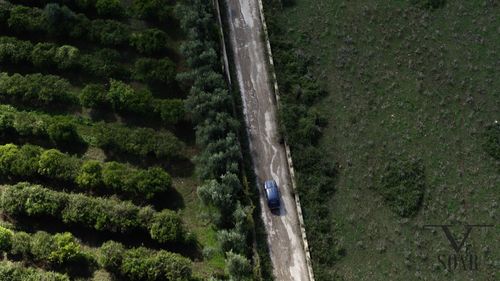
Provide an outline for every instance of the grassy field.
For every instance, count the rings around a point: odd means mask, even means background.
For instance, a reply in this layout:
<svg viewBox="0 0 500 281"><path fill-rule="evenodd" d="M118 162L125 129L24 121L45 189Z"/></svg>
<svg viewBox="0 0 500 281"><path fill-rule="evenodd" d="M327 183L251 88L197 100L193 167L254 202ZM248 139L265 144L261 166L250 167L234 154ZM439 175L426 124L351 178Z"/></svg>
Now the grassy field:
<svg viewBox="0 0 500 281"><path fill-rule="evenodd" d="M195 245L192 253L186 254L181 245L154 245L155 250L164 249L182 253L193 261L193 276L205 280L214 275L224 275L224 254L220 252L216 236L217 229L205 214L208 210L201 204L196 191L201 182L195 175L194 159L199 153L199 147L195 145L194 126L187 115L182 111L180 120L168 124L155 117L151 118L140 114L135 115L133 111L117 113L116 107L90 108L76 104L67 109L64 104L60 109L57 104L48 104L42 107L34 101L26 103L10 99L6 93L2 93L2 103L12 105L13 111L24 110L33 113L32 118L42 124L58 115L65 114L68 119L76 124L76 131L83 139L85 143L84 150L73 153L75 157L83 160L112 161L123 162L129 167L140 169L156 166L160 166L173 177L173 197L161 198L153 202L142 202L142 205L154 204L158 212L166 206L179 214L186 229L194 239ZM75 39L65 34L49 35L36 31L45 27L34 24L33 30L24 31L14 31L11 22L7 22L8 12L4 8L0 36L10 36L36 44L40 42L49 42L58 45L72 45L80 50L78 54L86 55L104 48L112 49L121 55L114 66L129 74L123 80L137 93L145 89L150 90L155 101L167 101L175 99L186 100L190 85L182 87L175 79L175 73L187 72L189 68L181 54L180 47L185 38L179 26L178 19L172 18L166 22L146 21L128 13L115 19L133 32L141 32L148 28L153 28L166 34L168 41L162 50L150 53L138 51L124 43L97 43L84 37ZM153 129L154 135L160 137L161 133L179 141L178 155L168 160L156 158L151 151L141 156L131 154L111 152L95 144L94 128L98 122L111 126L115 125L134 130ZM86 72L77 67L73 70L65 71L50 63L45 67L35 66L29 61L8 61L9 43L4 43L0 71L10 74L19 73L23 75L41 72L45 75L54 74L68 80L71 92L79 96L86 85L93 83L108 88L110 82L109 77L95 77L95 73ZM77 227L64 225L58 222L52 222L46 227L38 228L39 224L32 224L30 220L25 221L14 219L2 213L3 223L12 222L11 227L19 231L34 232L41 229L50 233L72 231L85 252L94 253L97 249L108 237L92 230L79 233ZM165 59L174 62L174 81L167 83L147 83L130 75L134 70L134 62L147 56L155 60ZM27 136L17 133L11 136L11 131L0 133L1 145L12 142L19 144L35 143L47 149L56 147L42 132ZM78 10L79 16L88 17L95 23L102 17L86 10ZM114 33L113 28L109 29L104 28L101 35L109 40L124 35ZM112 280L107 277L77 276L72 275L70 280ZM18 180L1 174L0 184L13 184ZM29 1L12 1L18 4L27 3L34 6L21 7L25 10L34 10L37 4ZM129 243L126 247L142 245L142 241L135 241L126 237L122 240ZM29 264L52 270L60 270L47 265L43 261L36 264ZM123 8L129 13L133 13L130 6L132 1L123 1ZM176 1L168 1L172 10ZM36 182L47 183L42 179L32 179ZM138 142L148 143L148 139L142 139ZM46 1L38 6L43 9L45 3L50 1ZM148 108L146 115L151 114L152 109ZM0 1L3 6L8 1ZM70 14L74 16L72 11L64 11ZM76 1L67 1L75 5ZM64 184L55 187L60 189ZM135 98L130 96L124 100ZM36 10L40 15L42 10ZM163 143L168 146L173 143ZM71 184L67 190L72 190ZM122 135L125 139L130 136ZM162 72L155 75L161 76Z"/></svg>
<svg viewBox="0 0 500 281"><path fill-rule="evenodd" d="M422 227L428 224L452 224L451 230L458 241L464 236L463 224L493 224L498 221L498 205L500 190L499 161L485 149L485 132L490 125L497 136L494 150L498 151L498 127L493 124L500 119L500 82L498 78L500 43L500 7L497 1L448 1L434 8L425 6L423 1L366 1L296 0L294 4L272 17L282 26L293 43L298 58L311 58L311 75L320 81L329 94L316 108L327 117L328 123L318 144L328 159L337 165L335 193L328 203L330 215L345 256L328 270L337 274L340 280L497 280L500 267L499 244L499 224L492 228L473 229L466 243L469 252L479 255L479 269L472 272L459 267L455 270L446 270L437 255L453 254L452 249L442 230ZM392 159L416 161L423 169L424 193L418 213L405 217L398 216L378 192L384 168Z"/></svg>

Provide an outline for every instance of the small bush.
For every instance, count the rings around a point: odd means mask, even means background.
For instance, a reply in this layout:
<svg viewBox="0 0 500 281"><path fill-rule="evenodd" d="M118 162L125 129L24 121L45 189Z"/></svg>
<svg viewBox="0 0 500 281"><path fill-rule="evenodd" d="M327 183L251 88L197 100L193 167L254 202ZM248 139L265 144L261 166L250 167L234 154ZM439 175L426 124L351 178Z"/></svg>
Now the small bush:
<svg viewBox="0 0 500 281"><path fill-rule="evenodd" d="M150 234L152 238L161 243L176 241L181 241L184 236L182 222L178 214L172 211L168 210L164 210L154 215L152 223L150 229Z"/></svg>
<svg viewBox="0 0 500 281"><path fill-rule="evenodd" d="M161 85L170 84L175 81L176 73L176 66L171 60L167 58L157 59L144 58L140 58L136 60L134 67L134 79L143 82L147 83L151 85Z"/></svg>
<svg viewBox="0 0 500 281"><path fill-rule="evenodd" d="M130 39L130 45L136 49L139 53L147 55L152 55L163 51L167 48L168 37L166 33L158 29L149 29L139 32L135 32L131 34Z"/></svg>
<svg viewBox="0 0 500 281"><path fill-rule="evenodd" d="M415 215L418 211L422 201L425 189L425 181L424 168L422 162L419 160L403 159L391 159L386 164L380 176L379 182L376 189L383 197L394 212L403 217L409 217Z"/></svg>
<svg viewBox="0 0 500 281"><path fill-rule="evenodd" d="M120 18L124 16L125 14L125 10L120 0L96 0L95 3L95 7L98 15L102 17L111 17Z"/></svg>
<svg viewBox="0 0 500 281"><path fill-rule="evenodd" d="M2 252L6 252L10 251L12 246L13 232L9 229L3 228L5 227L0 227L0 253Z"/></svg>
<svg viewBox="0 0 500 281"><path fill-rule="evenodd" d="M484 136L484 141L483 146L487 153L497 160L500 160L500 123L496 122L493 124L488 126L485 131Z"/></svg>

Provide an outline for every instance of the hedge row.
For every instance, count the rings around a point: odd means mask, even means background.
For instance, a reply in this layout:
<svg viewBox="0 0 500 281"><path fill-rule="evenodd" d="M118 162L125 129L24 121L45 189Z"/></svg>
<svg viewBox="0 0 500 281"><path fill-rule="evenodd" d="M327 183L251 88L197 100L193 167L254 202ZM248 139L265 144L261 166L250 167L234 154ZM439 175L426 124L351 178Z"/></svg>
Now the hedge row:
<svg viewBox="0 0 500 281"><path fill-rule="evenodd" d="M105 48L89 53L83 53L76 47L69 45L58 45L51 43L38 43L34 44L30 41L22 40L12 37L0 36L0 62L16 64L20 64L27 63L44 70L56 69L60 71L69 71L76 72L80 71L88 75L100 78L115 78L128 79L131 77L136 80L155 86L168 86L175 82L176 76L176 65L168 58L155 59L147 58L139 58L135 61L132 73L125 67L120 64L122 57L120 53L115 50Z"/></svg>
<svg viewBox="0 0 500 281"><path fill-rule="evenodd" d="M130 76L129 70L120 65L121 55L117 51L110 49L103 49L90 53L83 53L76 47L69 45L57 45L53 43L38 43L34 44L30 41L22 40L13 37L3 36L0 39L0 62L4 63L21 64L30 64L41 70L47 70L56 69L60 71L82 72L88 75L95 77L115 78L128 79ZM134 75L143 75L143 73L138 73Z"/></svg>
<svg viewBox="0 0 500 281"><path fill-rule="evenodd" d="M220 61L218 55L218 40L212 3L208 1L196 0L185 0L178 6L176 12L182 28L188 36L186 42L181 46L181 50L192 71L184 75L184 79L192 81L192 85L186 104L196 126L196 140L203 150L197 158L199 176L206 181L198 190L198 194L203 203L213 207L218 211L215 215L218 226L223 229L218 233L221 250L226 253L226 267L231 280L249 280L260 279L260 276L253 276L251 261L246 258L250 255L249 246L251 229L253 225L251 206L244 207L240 202L249 202L243 191L239 177L241 157L240 143L238 139L239 121L233 116L234 110L232 97L221 71Z"/></svg>
<svg viewBox="0 0 500 281"><path fill-rule="evenodd" d="M135 30L130 26L119 21L102 19L90 20L83 14L76 14L67 7L54 3L47 4L44 9L28 7L19 5L12 5L9 3L0 3L0 28L7 28L16 34L29 33L38 35L42 34L61 38L80 39L87 40L101 44L105 46L115 47L126 46L131 47L141 54L150 55L158 54L162 53L166 50L169 39L167 35L164 31L154 28L150 28L142 30Z"/></svg>
<svg viewBox="0 0 500 281"><path fill-rule="evenodd" d="M139 127L133 128L116 123L99 122L95 123L87 119L70 117L66 115L56 116L36 112L20 111L8 105L0 105L0 137L8 140L20 137L33 137L50 141L51 145L62 148L77 148L81 145L89 144L107 151L144 157L153 155L156 159L168 161L182 156L185 145L173 134L168 131L162 130L158 131L148 128Z"/></svg>
<svg viewBox="0 0 500 281"><path fill-rule="evenodd" d="M135 90L129 85L121 81L111 79L109 85L109 89L95 84L89 84L81 91L80 98L80 102L82 106L95 108L110 107L119 112L128 112L138 114L145 116L154 116L169 124L174 124L185 118L184 102L180 99L155 99L149 90Z"/></svg>
<svg viewBox="0 0 500 281"><path fill-rule="evenodd" d="M184 106L184 101L180 99L157 99L153 97L150 91L146 90L136 91L129 85L120 81L111 79L109 84L109 89L99 85L93 84L89 84L79 92L71 91L71 86L67 80L53 75L29 74L24 76L17 73L12 75L5 73L0 73L0 99L12 102L20 102L32 106L37 104L46 106L51 105L64 105L79 104L85 107L99 108L104 107L110 107L123 114L132 113L148 117L157 118L168 124L175 124L185 119L186 112Z"/></svg>
<svg viewBox="0 0 500 281"><path fill-rule="evenodd" d="M109 241L98 248L97 253L87 252L83 250L78 242L71 233L59 233L52 235L42 231L31 234L20 231L16 231L0 226L0 252L6 252L9 256L29 262L33 262L45 268L66 268L70 266L81 267L86 260L89 265L97 262L99 266L116 275L131 281L188 280L192 274L190 261L178 254L171 253L164 250L155 251L142 247L127 249L120 243ZM58 279L48 279L52 281Z"/></svg>
<svg viewBox="0 0 500 281"><path fill-rule="evenodd" d="M32 179L41 177L64 182L69 182L81 189L86 190L99 191L102 189L130 198L139 198L152 199L155 195L169 191L172 187L172 183L170 175L161 168L155 167L144 169L136 169L121 163L115 162L101 162L93 160L87 160L83 161L75 157L63 153L55 149L44 150L40 147L32 145L24 145L20 147L13 144L0 145L0 175L25 179Z"/></svg>
<svg viewBox="0 0 500 281"><path fill-rule="evenodd" d="M10 256L27 261L35 262L45 268L49 268L64 267L79 264L91 258L87 253L85 253L71 233L60 233L53 235L43 231L39 231L31 235L23 231L16 232L4 227L0 226L0 253L5 252Z"/></svg>
<svg viewBox="0 0 500 281"><path fill-rule="evenodd" d="M185 235L185 231L181 219L178 214L170 210L164 210L158 213L150 207L139 207L129 202L113 199L97 198L84 195L53 191L40 186L27 183L19 183L15 185L6 185L1 187L1 200L0 205L3 213L12 216L47 217L57 218L68 224L75 224L100 231L108 231L116 233L128 234L140 231L147 231L152 239L160 243L173 242L183 242Z"/></svg>
<svg viewBox="0 0 500 281"><path fill-rule="evenodd" d="M76 100L76 96L74 92L70 91L70 85L67 81L56 76L50 75L33 74L24 76L17 74L10 76L6 73L0 73L0 97L2 100L19 102L32 105L33 106L54 104L52 105L73 104Z"/></svg>
<svg viewBox="0 0 500 281"><path fill-rule="evenodd" d="M25 267L19 263L14 263L7 261L0 261L0 280L5 281L31 281L35 280L40 281L70 281L69 277L65 275L53 272L48 272Z"/></svg>
<svg viewBox="0 0 500 281"><path fill-rule="evenodd" d="M115 273L120 276L126 277L129 281L173 281L190 280L192 272L191 267L191 262L187 259L177 254L171 253L163 250L155 251L142 247L126 250L122 244L112 241L108 241L102 245L99 251L99 264L107 270Z"/></svg>

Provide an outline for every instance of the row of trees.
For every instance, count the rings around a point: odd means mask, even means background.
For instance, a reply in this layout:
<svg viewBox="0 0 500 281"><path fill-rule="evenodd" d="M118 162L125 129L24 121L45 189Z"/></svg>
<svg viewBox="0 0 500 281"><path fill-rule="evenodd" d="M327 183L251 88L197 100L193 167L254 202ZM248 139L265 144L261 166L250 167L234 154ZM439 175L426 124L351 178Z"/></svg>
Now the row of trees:
<svg viewBox="0 0 500 281"><path fill-rule="evenodd" d="M192 272L191 267L191 262L187 259L177 254L171 253L163 250L155 251L142 247L131 249L126 249L122 244L112 241L108 241L101 246L99 252L99 264L108 271L113 272L117 275L125 277L129 280L134 281L162 281L167 280L171 281L182 280L190 280Z"/></svg>
<svg viewBox="0 0 500 281"><path fill-rule="evenodd" d="M82 39L98 43L105 46L116 47L129 47L144 55L152 55L161 54L166 51L169 39L167 34L162 30L155 28L150 28L142 30L135 30L130 26L118 21L107 19L102 19L90 20L83 14L76 14L67 7L54 3L47 4L44 9L2 3L0 7L0 27L8 28L13 32L17 34L27 33L35 35L43 34L59 38Z"/></svg>
<svg viewBox="0 0 500 281"><path fill-rule="evenodd" d="M7 261L0 261L0 279L4 281L28 281L32 280L49 281L69 281L70 279L65 275L53 272L48 272L25 267L20 263L14 263Z"/></svg>
<svg viewBox="0 0 500 281"><path fill-rule="evenodd" d="M55 70L62 71L82 72L88 75L100 78L112 78L127 79L131 78L152 86L168 86L174 84L176 77L176 66L171 60L165 57L160 59L142 58L137 59L131 72L119 63L122 59L120 53L115 50L105 48L89 53L84 53L74 46L68 45L57 45L53 43L38 43L34 44L30 41L22 40L12 37L0 36L0 62L15 64L29 64L45 71Z"/></svg>
<svg viewBox="0 0 500 281"><path fill-rule="evenodd" d="M20 111L9 105L0 105L0 138L7 140L15 140L20 137L42 139L49 142L51 146L57 147L66 150L72 151L81 146L92 145L107 151L143 157L152 156L159 160L169 161L182 156L185 145L171 132L163 130L158 131L148 128L139 127L133 128L114 123L99 122L95 123L89 120L67 116L54 116L36 112Z"/></svg>
<svg viewBox="0 0 500 281"><path fill-rule="evenodd" d="M222 251L226 254L227 271L232 280L253 280L251 261L246 258L250 255L248 244L253 223L251 214L252 206L245 206L240 202L248 202L243 191L239 177L241 154L240 145L237 135L239 128L239 122L233 115L233 101L223 76L217 50L218 48L213 6L210 2L198 0L188 0L179 5L176 11L182 27L188 35L186 42L182 45L181 49L192 71L182 78L192 81L192 86L186 104L196 126L196 141L203 150L197 158L199 177L206 181L198 190L198 194L203 203L211 207L217 212L213 216L220 229L218 236Z"/></svg>
<svg viewBox="0 0 500 281"><path fill-rule="evenodd" d="M5 73L0 73L0 99L10 102L18 102L32 106L36 105L49 106L53 106L57 105L66 106L78 104L85 107L89 107L98 109L111 108L115 111L124 114L128 114L132 113L141 116L159 119L168 124L175 124L185 119L186 114L185 111L184 101L180 99L155 99L149 90L135 90L129 85L121 81L110 79L109 88L95 84L88 84L80 93L70 89L71 86L67 80L57 76L52 75L32 74L22 75L17 73L12 75Z"/></svg>
<svg viewBox="0 0 500 281"><path fill-rule="evenodd" d="M117 0L41 0L37 1L27 0L10 0L10 2L24 5L42 7L50 3L57 3L61 5L65 5L76 11L80 11L89 14L105 18L111 18L122 19L126 16L131 16L140 19L148 20L156 22L161 22L165 21L171 17L173 6L176 1L172 0L132 0L130 7L126 7L121 1Z"/></svg>
<svg viewBox="0 0 500 281"><path fill-rule="evenodd" d="M2 197L0 203L1 209L3 213L10 216L47 217L60 219L64 223L78 225L100 231L107 231L115 233L129 234L147 231L152 239L160 243L173 242L183 242L186 234L181 219L177 213L170 210L165 210L158 212L149 207L139 207L127 201L121 201L111 198L99 198L91 197L81 194L72 194L50 190L39 185L34 185L27 183L19 183L15 185L5 185L0 189Z"/></svg>
<svg viewBox="0 0 500 281"><path fill-rule="evenodd" d="M81 265L84 261L88 264L97 265L103 268L119 277L123 277L128 280L133 281L188 280L192 275L191 263L188 259L176 254L163 250L156 251L142 247L127 249L120 243L112 241L105 242L96 252L87 251L82 248L79 243L71 233L57 233L51 236L48 232L41 231L31 234L21 231L14 231L8 228L0 226L0 253L5 252L10 257L27 262L35 263L45 269L65 269ZM54 281L60 279L1 279L4 280L46 280ZM0 278L3 271L0 264Z"/></svg>
<svg viewBox="0 0 500 281"><path fill-rule="evenodd" d="M38 43L34 44L30 41L22 40L13 37L3 36L0 39L0 62L20 65L21 64L29 64L41 70L48 71L54 70L63 71L81 72L94 77L103 78L113 78L128 79L130 76L129 70L119 64L121 56L116 50L108 49L103 49L90 53L83 53L76 47L69 45L59 45L52 43ZM141 71L134 75L143 75ZM140 71L145 70L137 69Z"/></svg>
<svg viewBox="0 0 500 281"><path fill-rule="evenodd" d="M49 269L63 268L78 264L91 259L90 255L83 250L71 233L59 233L52 235L43 231L39 231L33 234L29 234L22 231L16 231L0 226L0 253L4 252L14 258L26 261L34 262L40 265L44 268Z"/></svg>
<svg viewBox="0 0 500 281"><path fill-rule="evenodd" d="M23 76L19 74L15 74L10 76L6 73L0 73L0 98L5 101L18 102L35 106L40 105L44 106L51 105L58 106L56 105L71 104L76 101L76 94L70 90L70 84L65 80L53 75L47 75L35 74Z"/></svg>
<svg viewBox="0 0 500 281"><path fill-rule="evenodd" d="M118 162L101 162L93 160L82 160L53 149L45 150L40 147L28 144L20 147L13 144L0 145L0 175L24 179L30 179L43 178L63 182L82 190L98 192L112 192L124 197L150 199L171 189L172 183L170 175L158 166L146 169L137 169Z"/></svg>

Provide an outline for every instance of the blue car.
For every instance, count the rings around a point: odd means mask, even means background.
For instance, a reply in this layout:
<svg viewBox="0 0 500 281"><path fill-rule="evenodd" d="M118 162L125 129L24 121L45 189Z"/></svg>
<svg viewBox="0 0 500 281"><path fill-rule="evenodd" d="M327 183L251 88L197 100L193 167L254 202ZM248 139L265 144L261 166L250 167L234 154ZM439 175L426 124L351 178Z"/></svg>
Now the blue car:
<svg viewBox="0 0 500 281"><path fill-rule="evenodd" d="M280 208L280 203L278 186L274 180L268 180L264 182L264 189L267 201L268 207L272 210L279 210Z"/></svg>

